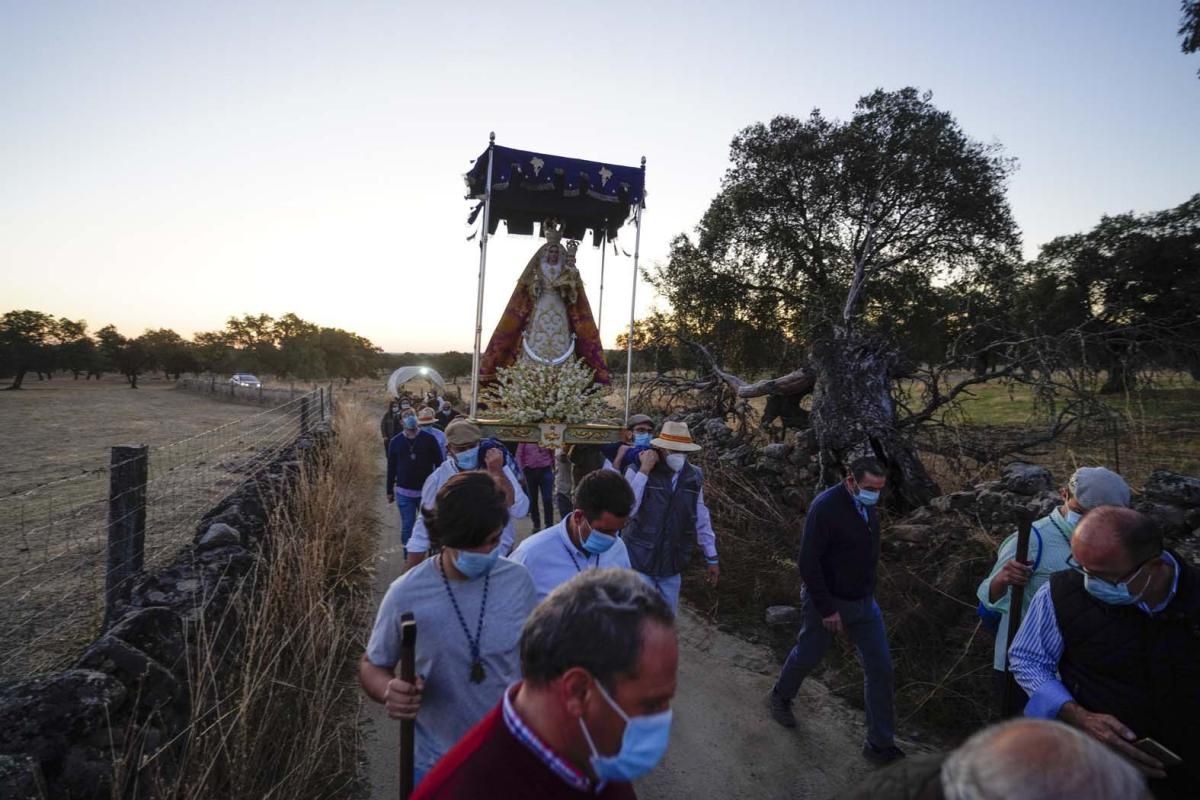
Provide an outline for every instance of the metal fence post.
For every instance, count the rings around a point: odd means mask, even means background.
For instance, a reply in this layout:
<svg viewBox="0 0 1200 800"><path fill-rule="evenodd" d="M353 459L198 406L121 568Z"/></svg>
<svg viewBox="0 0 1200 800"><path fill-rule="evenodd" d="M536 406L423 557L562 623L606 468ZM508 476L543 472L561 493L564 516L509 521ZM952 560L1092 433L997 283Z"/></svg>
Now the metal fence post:
<svg viewBox="0 0 1200 800"><path fill-rule="evenodd" d="M144 445L127 445L111 447L105 606L105 627L115 622L119 602L129 597L131 578L143 569L146 511L146 487L148 475L148 447Z"/></svg>
<svg viewBox="0 0 1200 800"><path fill-rule="evenodd" d="M320 387L319 391L320 407L320 413L319 418L323 423L326 417L325 410L325 391L324 387Z"/></svg>
<svg viewBox="0 0 1200 800"><path fill-rule="evenodd" d="M308 434L309 428L309 404L310 396L306 395L300 398L300 435Z"/></svg>

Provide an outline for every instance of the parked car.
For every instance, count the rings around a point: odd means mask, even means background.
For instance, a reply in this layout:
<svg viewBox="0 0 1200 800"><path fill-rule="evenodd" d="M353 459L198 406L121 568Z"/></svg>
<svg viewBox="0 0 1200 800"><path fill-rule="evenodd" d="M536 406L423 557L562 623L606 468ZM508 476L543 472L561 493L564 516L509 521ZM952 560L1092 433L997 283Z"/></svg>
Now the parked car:
<svg viewBox="0 0 1200 800"><path fill-rule="evenodd" d="M235 373L229 380L229 384L239 387L257 389L262 387L260 380L254 375L249 373Z"/></svg>

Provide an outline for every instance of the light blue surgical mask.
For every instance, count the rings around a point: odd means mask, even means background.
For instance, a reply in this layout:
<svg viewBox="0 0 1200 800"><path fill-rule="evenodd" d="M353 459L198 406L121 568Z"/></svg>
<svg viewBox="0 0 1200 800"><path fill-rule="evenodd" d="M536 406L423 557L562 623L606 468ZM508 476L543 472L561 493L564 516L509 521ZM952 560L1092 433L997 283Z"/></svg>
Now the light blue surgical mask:
<svg viewBox="0 0 1200 800"><path fill-rule="evenodd" d="M600 684L596 683L597 689L608 704L626 723L619 752L610 756L599 755L582 716L580 723L591 752L590 763L597 777L604 781L621 781L630 782L650 773L666 753L669 739L673 712L669 709L661 713L630 718L611 698Z"/></svg>
<svg viewBox="0 0 1200 800"><path fill-rule="evenodd" d="M1140 601L1144 590L1135 595L1129 591L1129 585L1141 572L1147 564L1143 564L1128 580L1115 584L1086 573L1084 575L1084 586L1087 592L1098 600L1109 605L1119 606L1132 605Z"/></svg>
<svg viewBox="0 0 1200 800"><path fill-rule="evenodd" d="M456 453L454 457L458 467L462 470L472 470L477 468L479 463L479 447L478 445L470 449Z"/></svg>
<svg viewBox="0 0 1200 800"><path fill-rule="evenodd" d="M854 498L862 505L868 507L876 505L880 498L880 492L878 491L860 488Z"/></svg>
<svg viewBox="0 0 1200 800"><path fill-rule="evenodd" d="M652 434L648 432L638 432L634 434L633 441L633 445L643 447L650 446L652 438Z"/></svg>
<svg viewBox="0 0 1200 800"><path fill-rule="evenodd" d="M488 553L480 553L462 550L458 551L454 561L455 567L470 580L476 579L487 574L493 569L500 556L500 546L498 545Z"/></svg>
<svg viewBox="0 0 1200 800"><path fill-rule="evenodd" d="M410 415L403 416L402 421L404 429L412 430L417 427L417 419L414 415Z"/></svg>
<svg viewBox="0 0 1200 800"><path fill-rule="evenodd" d="M617 542L617 536L592 529L589 534L587 539L583 542L583 549L589 553L596 555L602 554L608 551Z"/></svg>
<svg viewBox="0 0 1200 800"><path fill-rule="evenodd" d="M1068 511L1064 518L1068 526L1073 530L1082 518L1082 513L1073 509L1068 509Z"/></svg>

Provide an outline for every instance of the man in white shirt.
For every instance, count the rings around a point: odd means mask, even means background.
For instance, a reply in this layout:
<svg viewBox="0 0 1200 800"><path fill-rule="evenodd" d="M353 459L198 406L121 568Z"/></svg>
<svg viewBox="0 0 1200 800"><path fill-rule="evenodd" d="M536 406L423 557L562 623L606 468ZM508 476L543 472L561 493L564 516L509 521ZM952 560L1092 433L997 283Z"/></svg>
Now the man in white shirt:
<svg viewBox="0 0 1200 800"><path fill-rule="evenodd" d="M434 508L438 491L454 475L461 471L480 470L489 474L506 497L509 510L509 519L503 529L501 540L501 555L511 552L515 536L514 520L526 516L529 510L529 501L512 469L506 465L502 447L489 447L481 458L481 431L477 426L463 417L450 422L445 431L449 456L426 480L422 489L421 512L417 517L407 548L407 563L411 568L424 560L430 548L430 539L423 512Z"/></svg>
<svg viewBox="0 0 1200 800"><path fill-rule="evenodd" d="M682 422L666 421L658 437L650 441L653 449L639 454L639 468L629 467L624 474L635 495L634 507L622 536L628 549L632 566L658 588L674 610L678 608L682 572L691 556L693 547L698 544L706 559L709 583L715 586L719 578L720 570L711 517L703 499L703 475L700 469L688 463L687 454L702 449L691 438L687 425Z"/></svg>
<svg viewBox="0 0 1200 800"><path fill-rule="evenodd" d="M523 541L509 557L513 561L524 565L532 578L539 602L558 586L587 569L618 567L629 569L631 565L626 547L619 535L634 504L634 494L627 482L614 471L602 470L590 473L583 478L575 492L574 510L557 524L533 535Z"/></svg>

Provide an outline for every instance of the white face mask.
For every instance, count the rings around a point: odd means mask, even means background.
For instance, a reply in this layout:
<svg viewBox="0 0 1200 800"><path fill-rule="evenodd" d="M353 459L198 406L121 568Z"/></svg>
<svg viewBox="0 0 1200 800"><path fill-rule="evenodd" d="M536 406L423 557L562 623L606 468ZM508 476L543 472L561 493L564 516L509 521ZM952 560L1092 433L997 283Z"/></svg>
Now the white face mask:
<svg viewBox="0 0 1200 800"><path fill-rule="evenodd" d="M687 462L687 455L680 453L674 453L666 455L666 464L672 471L677 472L681 471Z"/></svg>

